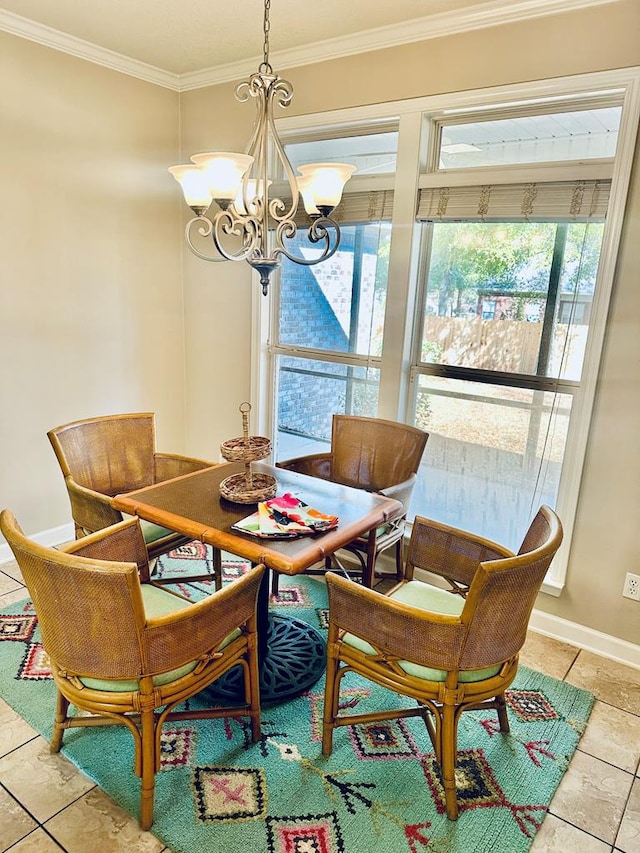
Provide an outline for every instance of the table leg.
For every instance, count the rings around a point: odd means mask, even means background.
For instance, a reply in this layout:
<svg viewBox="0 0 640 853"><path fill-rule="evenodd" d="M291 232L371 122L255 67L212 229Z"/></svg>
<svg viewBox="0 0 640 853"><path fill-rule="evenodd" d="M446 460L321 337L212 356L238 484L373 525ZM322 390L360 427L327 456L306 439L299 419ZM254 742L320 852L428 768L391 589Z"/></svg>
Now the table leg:
<svg viewBox="0 0 640 853"><path fill-rule="evenodd" d="M322 634L312 626L300 619L288 615L270 613L270 581L269 572L265 572L259 590L257 608L261 704L267 704L285 701L301 694L318 681L324 671L326 663L326 643ZM237 666L206 690L219 702L237 703L243 694L242 670Z"/></svg>

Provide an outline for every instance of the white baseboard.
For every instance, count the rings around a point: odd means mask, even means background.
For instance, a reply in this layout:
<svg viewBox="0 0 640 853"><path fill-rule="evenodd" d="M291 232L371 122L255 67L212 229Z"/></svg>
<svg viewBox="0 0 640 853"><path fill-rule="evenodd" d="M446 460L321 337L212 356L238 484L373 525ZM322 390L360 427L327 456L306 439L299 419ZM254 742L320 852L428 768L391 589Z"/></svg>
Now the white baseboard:
<svg viewBox="0 0 640 853"><path fill-rule="evenodd" d="M632 643L547 613L539 610L533 610L529 625L530 629L535 632L570 644L634 668L640 669L640 645Z"/></svg>
<svg viewBox="0 0 640 853"><path fill-rule="evenodd" d="M73 522L32 535L29 533L29 538L44 546L53 547L75 539L75 532ZM14 559L13 554L8 544L4 543L0 545L0 566L4 563L8 562Z"/></svg>

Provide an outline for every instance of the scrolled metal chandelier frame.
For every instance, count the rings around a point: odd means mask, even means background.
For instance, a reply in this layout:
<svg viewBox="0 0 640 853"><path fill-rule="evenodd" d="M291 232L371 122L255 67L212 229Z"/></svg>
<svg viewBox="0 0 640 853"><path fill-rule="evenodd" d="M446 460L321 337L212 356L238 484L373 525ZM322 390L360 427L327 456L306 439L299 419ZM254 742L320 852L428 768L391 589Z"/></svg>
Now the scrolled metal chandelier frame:
<svg viewBox="0 0 640 853"><path fill-rule="evenodd" d="M246 103L252 97L256 102L256 117L253 132L244 154L223 152L193 155L191 164L171 167L170 171L182 187L185 199L196 215L186 224L185 235L189 249L198 257L208 261L247 261L259 274L263 294L267 294L271 275L280 265L282 256L300 265L311 266L325 261L336 252L340 241L340 227L331 214L340 201L345 183L355 170L354 166L338 163L318 163L298 166L299 175L295 175L275 126L274 106L289 107L293 94L292 85L274 72L269 60L270 0L265 0L263 61L249 79L238 84L235 90L236 100ZM306 235L309 243L320 252L309 258L302 257L285 246L299 232L296 219L301 197L310 222ZM283 200L279 194L270 199L270 187L281 178L283 172L292 200ZM210 238L217 253L213 256L200 251L193 238L194 233L205 239ZM218 208L211 216L214 201Z"/></svg>

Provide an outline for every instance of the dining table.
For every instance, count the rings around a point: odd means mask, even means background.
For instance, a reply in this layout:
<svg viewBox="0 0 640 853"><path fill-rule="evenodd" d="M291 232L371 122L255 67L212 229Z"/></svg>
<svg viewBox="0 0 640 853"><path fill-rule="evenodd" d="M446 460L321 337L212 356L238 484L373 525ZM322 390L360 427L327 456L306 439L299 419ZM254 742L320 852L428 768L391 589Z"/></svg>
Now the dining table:
<svg viewBox="0 0 640 853"><path fill-rule="evenodd" d="M254 565L264 563L270 571L290 576L295 576L320 563L353 540L363 536L375 537L379 527L402 511L401 503L385 496L280 468L264 462L253 462L250 470L275 477L277 497L288 493L323 514L338 516L337 526L329 530L282 539L262 538L235 529L234 525L256 511L256 505L231 502L220 495L220 485L227 477L246 471L244 463L223 463L113 497L112 504L118 510L176 531L213 547L245 559ZM271 612L269 572L265 572L259 593L257 606L261 701L265 703L283 701L303 693L321 677L326 663L326 642L317 628L294 616ZM239 667L231 671L215 688L223 700L235 701L242 690L242 673Z"/></svg>

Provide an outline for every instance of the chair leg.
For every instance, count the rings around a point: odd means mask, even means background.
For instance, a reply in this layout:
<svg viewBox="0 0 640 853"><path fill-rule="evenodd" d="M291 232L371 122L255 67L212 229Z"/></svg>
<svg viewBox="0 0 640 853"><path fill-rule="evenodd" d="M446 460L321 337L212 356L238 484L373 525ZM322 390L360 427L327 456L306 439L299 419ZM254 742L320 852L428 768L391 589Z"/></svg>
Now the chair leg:
<svg viewBox="0 0 640 853"><path fill-rule="evenodd" d="M141 772L140 826L144 830L149 830L153 822L155 775L156 756L155 751L155 716L153 710L142 712L140 717L141 731L141 759L142 763Z"/></svg>
<svg viewBox="0 0 640 853"><path fill-rule="evenodd" d="M442 709L440 741L441 749L441 767L447 816L451 820L457 820L458 814L457 791L455 777L456 755L457 751L456 744L456 731L455 706L444 704Z"/></svg>
<svg viewBox="0 0 640 853"><path fill-rule="evenodd" d="M276 570L271 570L271 592L273 596L278 596L279 586L279 572L275 571Z"/></svg>
<svg viewBox="0 0 640 853"><path fill-rule="evenodd" d="M509 733L510 729L505 698L503 693L495 697L496 708L500 726L500 731L503 733Z"/></svg>
<svg viewBox="0 0 640 853"><path fill-rule="evenodd" d="M150 580L152 575L156 568L158 560L157 558L152 558L145 563L139 567L139 575L141 583L148 583Z"/></svg>
<svg viewBox="0 0 640 853"><path fill-rule="evenodd" d="M333 736L334 722L338 714L339 694L339 680L338 667L339 663L335 656L330 651L332 645L335 641L335 636L333 641L329 638L327 644L327 656L323 724L322 754L327 757L331 754L333 746Z"/></svg>
<svg viewBox="0 0 640 853"><path fill-rule="evenodd" d="M402 536L396 543L395 547L396 555L396 578L399 583L404 577L403 550L404 540Z"/></svg>
<svg viewBox="0 0 640 853"><path fill-rule="evenodd" d="M64 723L67 718L67 713L70 703L59 690L57 690L56 705L56 711L54 719L54 725L52 737L50 744L50 752L55 753L59 752L61 748L64 731L65 730Z"/></svg>
<svg viewBox="0 0 640 853"><path fill-rule="evenodd" d="M369 531L367 543L367 551L366 562L363 567L362 580L362 585L367 588L371 589L373 585L374 569L377 555L376 546L376 529Z"/></svg>
<svg viewBox="0 0 640 853"><path fill-rule="evenodd" d="M222 589L222 563L221 550L213 546L212 550L213 562L214 582L215 590L219 590Z"/></svg>
<svg viewBox="0 0 640 853"><path fill-rule="evenodd" d="M252 739L254 743L260 741L261 731L261 711L259 677L259 667L256 635L250 635L248 642L247 664L244 668L245 674L245 700L249 707L251 723Z"/></svg>
<svg viewBox="0 0 640 853"><path fill-rule="evenodd" d="M373 555L368 555L366 566L362 575L362 585L369 589L373 588L374 569L375 567L376 557L374 553Z"/></svg>

